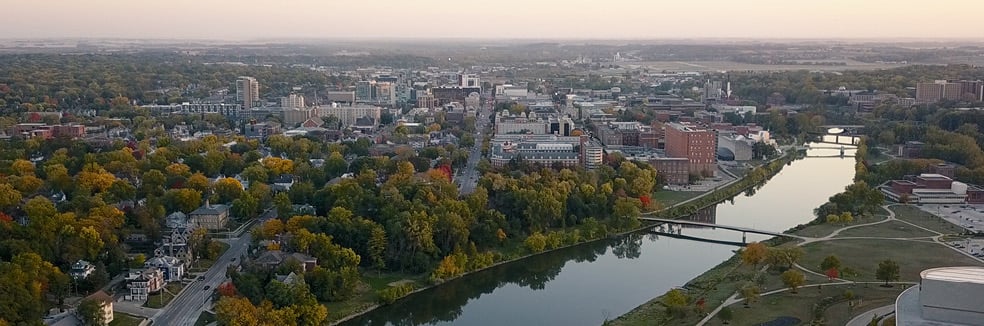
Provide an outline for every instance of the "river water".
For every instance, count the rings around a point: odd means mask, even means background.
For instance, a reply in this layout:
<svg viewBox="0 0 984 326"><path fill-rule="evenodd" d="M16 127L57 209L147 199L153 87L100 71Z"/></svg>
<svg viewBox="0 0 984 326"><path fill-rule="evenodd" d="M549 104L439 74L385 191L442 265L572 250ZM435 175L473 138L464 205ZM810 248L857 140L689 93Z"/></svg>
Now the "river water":
<svg viewBox="0 0 984 326"><path fill-rule="evenodd" d="M733 255L734 246L639 233L616 239L595 242L543 254L469 275L412 295L394 304L376 309L343 325L600 325L605 319L612 319L673 288L678 287ZM734 226L741 226L780 232L813 219L812 210L851 183L854 173L853 149L848 146L844 157L809 157L795 161L762 186L698 213L693 219ZM741 242L741 232L701 228L685 228L680 230L683 235L723 241ZM808 156L828 156L840 154L839 145L817 144L828 148L808 150ZM767 236L748 234L748 241L764 240Z"/></svg>

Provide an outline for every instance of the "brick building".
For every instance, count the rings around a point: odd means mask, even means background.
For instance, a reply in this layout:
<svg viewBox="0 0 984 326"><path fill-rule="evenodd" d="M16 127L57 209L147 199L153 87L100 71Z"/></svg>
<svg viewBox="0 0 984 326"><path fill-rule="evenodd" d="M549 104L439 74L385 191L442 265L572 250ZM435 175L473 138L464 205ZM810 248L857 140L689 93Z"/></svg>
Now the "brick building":
<svg viewBox="0 0 984 326"><path fill-rule="evenodd" d="M665 136L665 143L667 157L680 158L687 158L689 161L689 171L692 173L698 173L707 176L714 175L717 168L717 135L715 131L702 128L692 124L676 123L670 123L666 125Z"/></svg>

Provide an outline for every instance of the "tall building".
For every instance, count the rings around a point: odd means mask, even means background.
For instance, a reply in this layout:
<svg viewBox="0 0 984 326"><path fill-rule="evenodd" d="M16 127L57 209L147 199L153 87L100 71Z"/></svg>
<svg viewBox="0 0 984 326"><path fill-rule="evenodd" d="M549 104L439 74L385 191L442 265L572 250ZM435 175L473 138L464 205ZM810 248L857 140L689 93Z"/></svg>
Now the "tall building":
<svg viewBox="0 0 984 326"><path fill-rule="evenodd" d="M474 87L481 88L481 83L480 79L477 75L471 74L460 74L458 77L458 86L463 87Z"/></svg>
<svg viewBox="0 0 984 326"><path fill-rule="evenodd" d="M281 98L281 106L287 108L305 108L305 100L303 95L294 94L290 94L286 97Z"/></svg>
<svg viewBox="0 0 984 326"><path fill-rule="evenodd" d="M256 79L252 77L242 76L236 80L236 101L241 104L243 109L248 109L254 107L259 100L259 85Z"/></svg>
<svg viewBox="0 0 984 326"><path fill-rule="evenodd" d="M376 98L376 93L375 81L360 81L356 83L355 98L356 102L360 102L364 103L373 102Z"/></svg>
<svg viewBox="0 0 984 326"><path fill-rule="evenodd" d="M320 106L314 111L314 116L319 117L333 116L337 117L344 127L348 127L356 124L356 121L360 118L371 118L378 125L381 116L382 108L374 106L361 105L349 106L334 105Z"/></svg>
<svg viewBox="0 0 984 326"><path fill-rule="evenodd" d="M689 159L689 168L691 173L698 173L707 176L713 175L717 168L717 136L715 131L701 128L691 124L671 123L666 125L665 140L666 153L668 157L685 158Z"/></svg>
<svg viewBox="0 0 984 326"><path fill-rule="evenodd" d="M396 84L389 82L376 82L375 87L376 103L386 105L395 105L397 96L396 91Z"/></svg>
<svg viewBox="0 0 984 326"><path fill-rule="evenodd" d="M937 80L931 83L917 83L916 88L916 103L931 103L945 100L958 101L964 100L971 101L984 101L984 81L968 81L964 80L958 81Z"/></svg>

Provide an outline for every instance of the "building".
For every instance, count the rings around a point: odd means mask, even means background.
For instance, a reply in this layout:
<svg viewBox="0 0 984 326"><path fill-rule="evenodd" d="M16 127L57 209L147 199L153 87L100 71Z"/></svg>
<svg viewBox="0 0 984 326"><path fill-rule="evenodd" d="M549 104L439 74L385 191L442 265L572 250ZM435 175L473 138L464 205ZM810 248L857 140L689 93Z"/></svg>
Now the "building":
<svg viewBox="0 0 984 326"><path fill-rule="evenodd" d="M333 102L349 104L354 104L356 100L356 92L352 91L328 91L326 94L327 99L329 102Z"/></svg>
<svg viewBox="0 0 984 326"><path fill-rule="evenodd" d="M183 261L177 258L169 256L157 256L159 257L154 257L146 261L144 265L145 268L155 268L161 270L165 282L173 282L180 281L185 272L185 265Z"/></svg>
<svg viewBox="0 0 984 326"><path fill-rule="evenodd" d="M737 134L734 132L719 132L718 135L718 149L717 147L718 158L722 160L735 161L745 161L753 159L753 146L755 141L747 137Z"/></svg>
<svg viewBox="0 0 984 326"><path fill-rule="evenodd" d="M438 102L439 106L453 102L459 102L463 103L470 94L475 93L481 94L481 87L467 87L454 86L450 87L435 87L430 89L430 92Z"/></svg>
<svg viewBox="0 0 984 326"><path fill-rule="evenodd" d="M889 180L877 187L887 198L897 202L923 204L958 204L969 203L973 204L984 203L984 190L979 187L955 181L945 175L924 173L917 176L911 176L903 180Z"/></svg>
<svg viewBox="0 0 984 326"><path fill-rule="evenodd" d="M370 103L374 101L376 97L375 92L376 90L375 85L375 81L360 81L356 83L355 97L355 101L361 103Z"/></svg>
<svg viewBox="0 0 984 326"><path fill-rule="evenodd" d="M73 279L77 280L81 280L86 278L90 275L95 271L95 266L87 261L83 260L79 260L72 264L69 274Z"/></svg>
<svg viewBox="0 0 984 326"><path fill-rule="evenodd" d="M984 81L969 81L963 80L957 81L937 80L931 83L925 82L916 84L916 96L915 101L918 103L931 103L945 100L956 101L970 101L979 102L984 101Z"/></svg>
<svg viewBox="0 0 984 326"><path fill-rule="evenodd" d="M717 136L715 131L701 128L691 124L679 123L668 123L665 130L666 154L668 157L679 158L687 158L689 161L689 169L691 173L697 173L706 176L713 176L717 168Z"/></svg>
<svg viewBox="0 0 984 326"><path fill-rule="evenodd" d="M165 286L164 276L161 270L156 268L149 268L135 272L131 271L125 278L127 282L127 288L130 289L130 294L125 296L125 300L138 301L143 301L147 300L150 294L159 292Z"/></svg>
<svg viewBox="0 0 984 326"><path fill-rule="evenodd" d="M259 85L256 79L252 77L242 76L236 80L236 102L241 105L245 109L249 109L258 105L259 99Z"/></svg>
<svg viewBox="0 0 984 326"><path fill-rule="evenodd" d="M268 136L281 133L281 127L279 123L273 122L263 122L259 123L251 122L244 127L244 133L247 138L266 139Z"/></svg>
<svg viewBox="0 0 984 326"><path fill-rule="evenodd" d="M375 85L375 95L376 97L374 103L381 105L395 105L397 97L396 90L396 84L389 82L377 82Z"/></svg>
<svg viewBox="0 0 984 326"><path fill-rule="evenodd" d="M906 141L903 145L899 146L898 155L903 158L917 158L921 157L921 152L926 143L918 141Z"/></svg>
<svg viewBox="0 0 984 326"><path fill-rule="evenodd" d="M689 159L685 158L677 158L667 157L665 151L650 148L631 146L612 146L605 149L610 153L621 153L626 159L646 162L652 166L657 172L657 177L662 178L668 184L688 184L690 172L689 165Z"/></svg>
<svg viewBox="0 0 984 326"><path fill-rule="evenodd" d="M363 105L345 106L338 105L333 103L332 105L320 106L315 109L313 116L320 117L335 116L344 127L349 127L354 125L357 123L357 119L367 117L371 118L375 121L380 121L381 118L382 108L374 106Z"/></svg>
<svg viewBox="0 0 984 326"><path fill-rule="evenodd" d="M604 150L603 145L586 135L581 135L579 140L580 142L580 163L588 169L593 169L604 163Z"/></svg>
<svg viewBox="0 0 984 326"><path fill-rule="evenodd" d="M107 325L111 323L114 318L113 305L113 298L103 291L100 290L84 298L83 300L94 300L100 303L100 311L103 316L102 319L105 323L101 325Z"/></svg>
<svg viewBox="0 0 984 326"><path fill-rule="evenodd" d="M417 95L416 102L416 106L420 108L433 108L438 106L437 99L433 95L429 94L421 94Z"/></svg>
<svg viewBox="0 0 984 326"><path fill-rule="evenodd" d="M984 325L984 306L981 299L984 288L984 267L942 267L925 270L920 273L920 284L911 287L902 292L898 297L895 304L895 324L901 326L937 326Z"/></svg>
<svg viewBox="0 0 984 326"><path fill-rule="evenodd" d="M295 94L289 94L288 96L281 98L281 107L288 108L305 108L305 101L303 95Z"/></svg>
<svg viewBox="0 0 984 326"><path fill-rule="evenodd" d="M185 102L179 104L157 105L145 105L141 107L147 109L153 114L165 116L175 114L220 114L229 117L238 117L243 115L242 104L212 103L193 103Z"/></svg>
<svg viewBox="0 0 984 326"><path fill-rule="evenodd" d="M475 88L479 88L481 91L481 83L480 79L477 75L471 74L458 74L458 86L462 87Z"/></svg>
<svg viewBox="0 0 984 326"><path fill-rule="evenodd" d="M506 111L502 111L495 116L495 123L494 125L496 134L550 134L562 136L570 136L574 128L574 122L570 117L553 115L539 115L533 112L523 115L513 115Z"/></svg>
<svg viewBox="0 0 984 326"><path fill-rule="evenodd" d="M284 109L282 112L284 125L288 127L293 127L307 120L312 117L314 112L313 110L301 107L300 108L288 107L284 107Z"/></svg>
<svg viewBox="0 0 984 326"><path fill-rule="evenodd" d="M221 204L212 205L206 200L206 204L189 214L189 223L197 227L212 230L223 229L228 221L229 213L229 207Z"/></svg>

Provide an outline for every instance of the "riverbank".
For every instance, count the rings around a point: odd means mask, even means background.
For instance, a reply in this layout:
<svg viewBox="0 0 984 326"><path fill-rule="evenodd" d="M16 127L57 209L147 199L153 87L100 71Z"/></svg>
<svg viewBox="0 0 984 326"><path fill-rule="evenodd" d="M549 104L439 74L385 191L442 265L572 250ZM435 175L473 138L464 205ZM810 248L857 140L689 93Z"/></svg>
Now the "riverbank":
<svg viewBox="0 0 984 326"><path fill-rule="evenodd" d="M757 184L749 181L749 176L754 175L760 176L756 181L760 183L779 172L786 163L798 158L796 155L787 155L775 159L769 164L757 168L746 174L746 178L733 180L727 184L719 186L716 190L703 193L696 197L690 198L663 210L664 211L680 206L697 207L704 207L738 195ZM449 278L440 283L430 284L423 282L418 282L418 288L403 298L410 296L415 293L432 289L450 281L507 264L524 260L533 257L555 252L564 249L591 244L601 241L606 241L615 238L620 238L632 233L651 228L652 224L647 224L642 226L590 238L584 238L580 241L547 248L548 250L536 253L527 252L518 256L504 256L503 259L487 267L468 272L453 278ZM342 318L332 321L332 325L351 320L381 307L378 303L362 310L348 314ZM709 202L701 199L707 197L715 198L716 201ZM577 229L570 229L563 233L577 232ZM522 252L522 250L514 250L513 253ZM555 230L553 233L562 233Z"/></svg>

